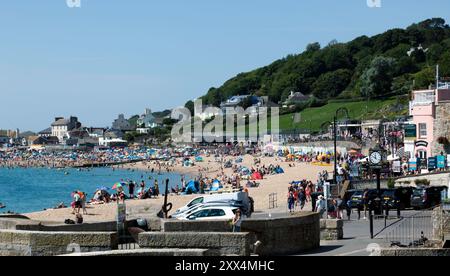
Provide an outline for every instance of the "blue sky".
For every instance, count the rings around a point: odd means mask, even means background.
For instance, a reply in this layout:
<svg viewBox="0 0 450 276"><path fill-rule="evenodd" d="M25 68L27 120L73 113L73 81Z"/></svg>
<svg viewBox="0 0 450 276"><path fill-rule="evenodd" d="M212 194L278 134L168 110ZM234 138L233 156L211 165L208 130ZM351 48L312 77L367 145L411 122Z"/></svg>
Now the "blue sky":
<svg viewBox="0 0 450 276"><path fill-rule="evenodd" d="M257 68L289 54L302 52L308 43L317 41L324 45L335 38L342 43L364 34L373 35L395 27L406 27L412 23L433 17L442 17L449 21L450 2L446 0L381 0L382 8L369 8L365 0L157 0L81 0L81 8L68 8L65 0L9 0L0 2L0 129L16 128L38 131L48 127L53 117L77 115L84 125L107 127L120 112L128 116L143 112L147 106L156 111L181 105L187 101L203 94L212 86L220 86L223 82L239 73Z"/></svg>

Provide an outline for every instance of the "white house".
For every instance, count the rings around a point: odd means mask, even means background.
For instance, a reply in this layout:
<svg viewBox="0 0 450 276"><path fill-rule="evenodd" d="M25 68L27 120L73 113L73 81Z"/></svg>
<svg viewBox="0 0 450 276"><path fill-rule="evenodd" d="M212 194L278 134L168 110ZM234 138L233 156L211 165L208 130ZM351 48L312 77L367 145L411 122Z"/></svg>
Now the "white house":
<svg viewBox="0 0 450 276"><path fill-rule="evenodd" d="M55 121L51 124L51 128L52 136L58 137L59 142L62 143L64 142L64 139L68 137L69 132L73 130L81 127L81 123L78 122L78 118L76 117L71 116L69 119L65 119L61 117L59 117L55 118Z"/></svg>
<svg viewBox="0 0 450 276"><path fill-rule="evenodd" d="M151 109L148 109L147 107L144 114L140 116L140 117L137 121L137 123L138 127L142 128L154 128L158 126L158 125L155 120L155 118L152 113Z"/></svg>

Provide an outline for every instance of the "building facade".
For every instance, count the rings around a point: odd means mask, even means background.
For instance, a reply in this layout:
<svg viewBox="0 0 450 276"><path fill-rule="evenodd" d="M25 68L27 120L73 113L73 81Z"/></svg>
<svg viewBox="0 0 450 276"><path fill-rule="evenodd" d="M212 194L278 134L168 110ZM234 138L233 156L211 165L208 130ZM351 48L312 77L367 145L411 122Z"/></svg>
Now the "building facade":
<svg viewBox="0 0 450 276"><path fill-rule="evenodd" d="M415 139L405 139L405 147L412 151L412 157L426 158L438 155L442 152L448 152L448 142L450 138L450 90L448 84L447 86L441 86L437 89L420 90L412 92L412 99L410 103L410 114L412 117L412 123L416 130L416 135Z"/></svg>
<svg viewBox="0 0 450 276"><path fill-rule="evenodd" d="M56 117L55 120L51 125L52 136L53 136L57 137L60 143L63 144L65 139L70 137L68 135L70 131L81 127L81 123L79 121L78 123L78 118L72 116L68 119L64 119L63 117Z"/></svg>
<svg viewBox="0 0 450 276"><path fill-rule="evenodd" d="M120 114L117 119L115 119L112 125L112 129L116 130L125 131L131 131L132 129L132 127L128 120L126 119L125 118L124 114Z"/></svg>

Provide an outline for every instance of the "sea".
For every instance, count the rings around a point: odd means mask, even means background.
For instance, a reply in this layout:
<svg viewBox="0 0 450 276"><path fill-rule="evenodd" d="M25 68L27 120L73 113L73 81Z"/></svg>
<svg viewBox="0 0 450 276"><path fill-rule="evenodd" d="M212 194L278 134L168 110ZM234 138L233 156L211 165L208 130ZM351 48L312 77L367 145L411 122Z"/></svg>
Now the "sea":
<svg viewBox="0 0 450 276"><path fill-rule="evenodd" d="M123 180L133 180L139 184L143 179L146 184L146 188L153 186L155 179L158 181L160 193L164 193L165 187L165 180L169 178L169 188L176 187L177 183L181 188L181 175L176 173L153 173L137 170L123 170L108 168L91 168L87 170L69 169L60 170L56 169L40 168L18 168L12 169L0 168L0 203L6 206L6 208L0 209L0 213L12 212L21 214L40 211L53 208L63 202L70 207L72 191L78 190L86 192L90 200L97 188L103 187L112 188L114 184ZM113 189L108 192L114 193ZM128 192L127 187L124 191Z"/></svg>

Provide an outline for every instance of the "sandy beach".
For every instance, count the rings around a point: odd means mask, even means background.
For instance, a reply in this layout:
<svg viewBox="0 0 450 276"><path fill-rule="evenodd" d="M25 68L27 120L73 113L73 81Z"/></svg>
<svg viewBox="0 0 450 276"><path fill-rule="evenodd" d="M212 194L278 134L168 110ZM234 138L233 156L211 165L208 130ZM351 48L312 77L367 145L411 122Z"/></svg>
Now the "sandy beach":
<svg viewBox="0 0 450 276"><path fill-rule="evenodd" d="M265 212L269 211L269 195L273 193L277 193L278 203L278 207L275 211L280 211L287 210L287 193L290 182L304 179L313 181L315 184L319 173L325 170L332 171L332 166L320 166L307 163L300 163L286 162L282 159L277 157L261 157L261 165L279 165L284 169L285 173L276 175L268 175L263 180L259 180L260 186L256 188L249 188L249 195L255 200L255 212ZM186 175L186 180L191 176L197 176L201 170L203 175L214 178L221 173L221 164L215 161L213 157L205 157L203 162L198 162L192 167L183 167L181 162L170 168L174 172ZM144 215L149 216L156 214L161 208L165 198L161 196L159 198L155 198L144 200L127 200L127 214L129 219L136 218ZM89 215L84 216L84 222L91 222L112 221L116 219L116 203L109 203L111 204L87 206ZM71 209L58 209L26 214L30 219L45 222L55 222L62 223L66 219L75 217L71 213ZM192 199L199 195L170 195L168 202L173 204L172 212L188 203ZM154 164L147 162L142 162L124 166L127 168L141 170L148 170L148 168L155 168ZM254 158L250 155L245 155L241 164L249 168L254 167ZM232 169L223 169L226 175L232 175ZM290 167L289 164L295 164L295 167ZM241 181L244 186L246 181ZM225 159L235 160L229 157ZM160 187L162 192L164 187Z"/></svg>

